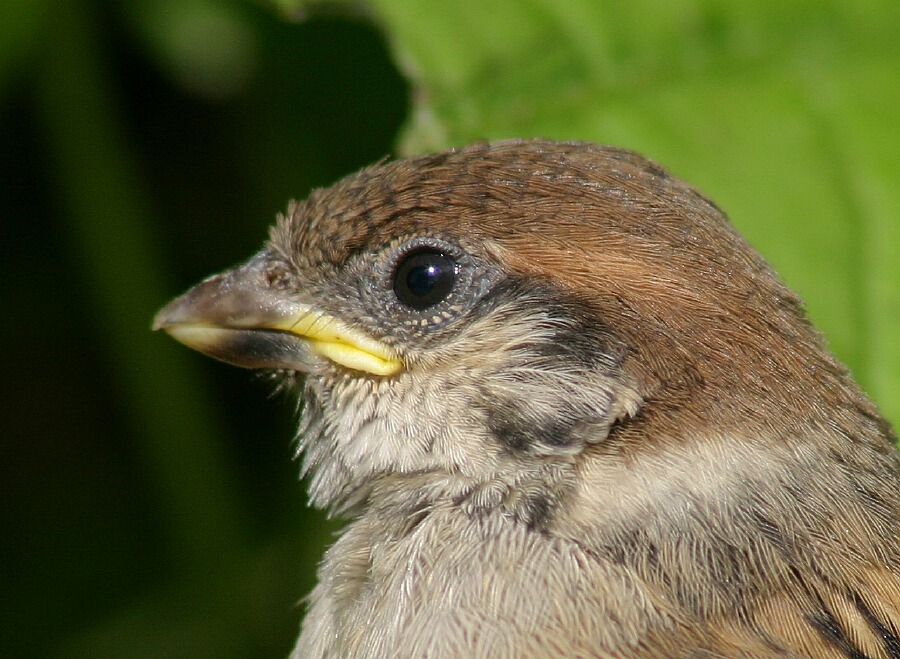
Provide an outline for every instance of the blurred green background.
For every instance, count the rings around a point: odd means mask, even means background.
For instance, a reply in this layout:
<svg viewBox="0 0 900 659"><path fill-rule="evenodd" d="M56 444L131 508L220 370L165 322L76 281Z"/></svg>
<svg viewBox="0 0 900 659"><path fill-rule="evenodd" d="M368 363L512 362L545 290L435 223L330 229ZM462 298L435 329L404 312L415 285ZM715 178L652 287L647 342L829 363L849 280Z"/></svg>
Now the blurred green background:
<svg viewBox="0 0 900 659"><path fill-rule="evenodd" d="M607 142L638 149L710 194L801 295L832 346L893 421L900 418L900 155L900 3L872 0L797 2L530 0L372 0L368 3L228 0L5 0L0 6L0 288L9 316L1 327L4 365L2 455L0 466L1 655L13 657L281 657L290 651L317 560L336 526L307 508L291 446L292 406L251 375L198 356L148 329L155 309L189 285L252 254L285 203L385 155L423 151L483 138L538 136Z"/></svg>

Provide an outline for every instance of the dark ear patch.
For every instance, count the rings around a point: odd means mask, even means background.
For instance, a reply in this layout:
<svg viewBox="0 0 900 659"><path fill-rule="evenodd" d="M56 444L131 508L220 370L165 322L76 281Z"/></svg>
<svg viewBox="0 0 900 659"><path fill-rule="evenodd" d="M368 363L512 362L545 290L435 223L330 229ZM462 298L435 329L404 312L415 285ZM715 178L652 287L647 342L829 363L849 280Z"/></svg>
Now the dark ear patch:
<svg viewBox="0 0 900 659"><path fill-rule="evenodd" d="M519 408L519 404L508 401L489 410L487 420L489 428L502 447L513 453L545 452L538 449L551 449L551 452L565 452L579 445L581 441L574 429L576 424L571 420L567 423L563 419L549 418L538 424L528 418L532 415Z"/></svg>
<svg viewBox="0 0 900 659"><path fill-rule="evenodd" d="M605 323L598 310L549 284L507 277L480 304L479 312L488 315L495 323L522 327L520 336L508 345L496 369L485 376L479 398L487 426L501 448L510 453L543 455L576 453L589 441L602 439L621 413L616 405L623 376L622 367L629 349Z"/></svg>

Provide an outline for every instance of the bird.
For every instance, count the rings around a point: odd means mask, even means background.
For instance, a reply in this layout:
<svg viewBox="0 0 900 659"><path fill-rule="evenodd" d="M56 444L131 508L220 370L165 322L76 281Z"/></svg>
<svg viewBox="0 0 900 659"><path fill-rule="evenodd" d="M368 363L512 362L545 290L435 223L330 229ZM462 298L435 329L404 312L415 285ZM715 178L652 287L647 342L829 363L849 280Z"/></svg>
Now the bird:
<svg viewBox="0 0 900 659"><path fill-rule="evenodd" d="M343 529L323 555L292 658L463 657L701 658L732 657L899 658L900 654L900 464L893 431L806 317L802 303L708 197L636 152L584 142L520 139L481 142L437 153L377 163L287 206L260 251L243 264L206 279L157 313L153 327L210 357L267 373L299 399L297 449L313 505L345 520Z"/></svg>

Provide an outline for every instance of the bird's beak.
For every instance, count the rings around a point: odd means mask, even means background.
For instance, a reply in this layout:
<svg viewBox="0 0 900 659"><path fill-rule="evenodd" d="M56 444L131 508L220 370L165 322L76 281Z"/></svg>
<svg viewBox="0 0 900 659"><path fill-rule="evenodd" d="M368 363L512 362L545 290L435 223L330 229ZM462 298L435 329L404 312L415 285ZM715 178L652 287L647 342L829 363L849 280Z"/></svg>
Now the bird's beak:
<svg viewBox="0 0 900 659"><path fill-rule="evenodd" d="M380 376L392 375L403 367L394 351L336 318L293 298L287 291L273 287L267 282L264 251L242 265L206 279L161 309L154 319L153 330L163 329L181 343L211 357L243 368L268 368L310 371L323 357L348 368Z"/></svg>

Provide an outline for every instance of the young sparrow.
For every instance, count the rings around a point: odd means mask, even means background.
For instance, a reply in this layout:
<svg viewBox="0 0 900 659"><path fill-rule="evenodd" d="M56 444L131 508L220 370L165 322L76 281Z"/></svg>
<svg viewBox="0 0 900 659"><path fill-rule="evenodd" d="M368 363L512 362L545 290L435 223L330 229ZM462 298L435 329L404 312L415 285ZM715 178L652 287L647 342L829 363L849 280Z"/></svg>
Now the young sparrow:
<svg viewBox="0 0 900 659"><path fill-rule="evenodd" d="M588 144L533 140L491 143L370 167L289 206L260 252L237 268L207 279L161 310L154 324L191 348L238 366L275 370L303 401L298 441L313 504L350 519L323 559L294 657L900 657L900 465L891 429L805 318L798 299L734 230L714 203L655 164L627 151Z"/></svg>

